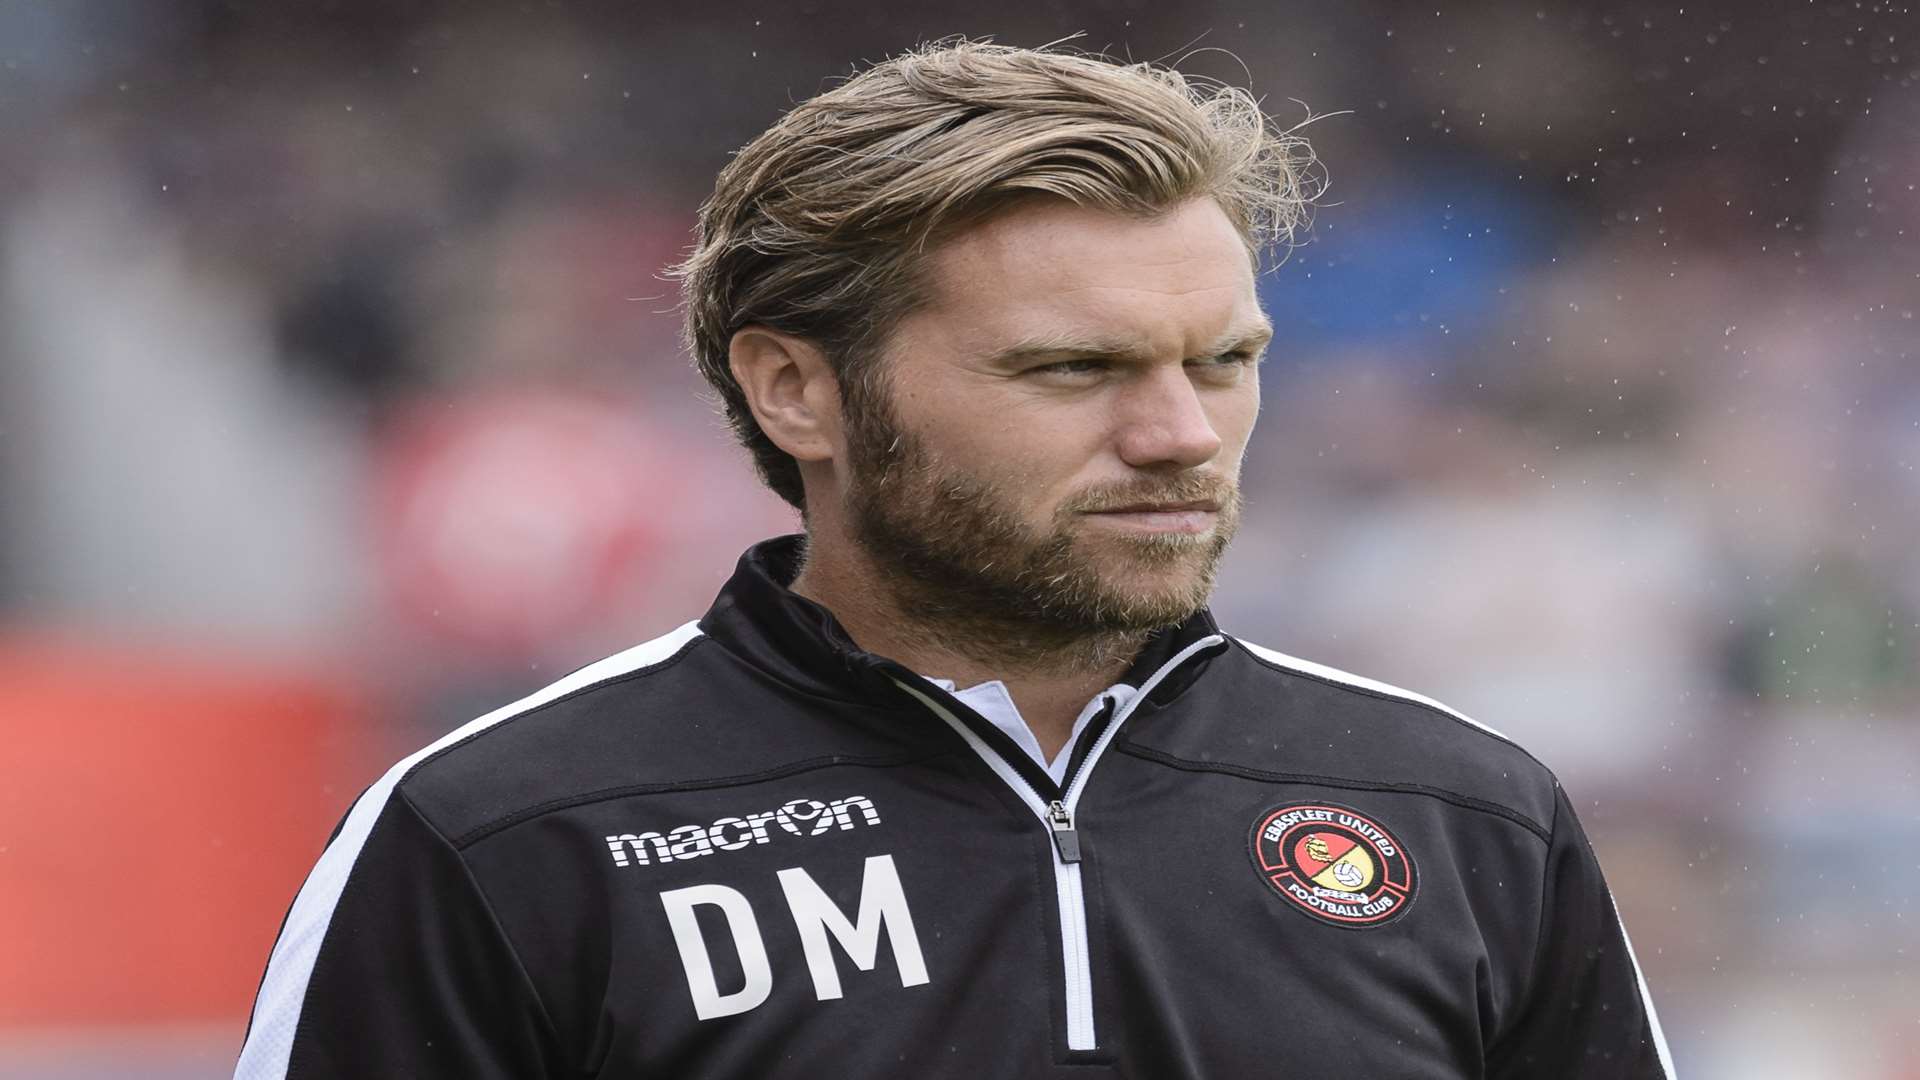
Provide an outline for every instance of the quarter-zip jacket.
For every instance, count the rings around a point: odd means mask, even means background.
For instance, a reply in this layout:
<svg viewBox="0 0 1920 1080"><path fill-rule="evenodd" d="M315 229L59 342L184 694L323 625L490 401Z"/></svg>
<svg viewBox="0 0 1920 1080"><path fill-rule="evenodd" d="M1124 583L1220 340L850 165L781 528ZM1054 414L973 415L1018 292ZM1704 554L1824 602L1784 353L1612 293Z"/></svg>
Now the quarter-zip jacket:
<svg viewBox="0 0 1920 1080"><path fill-rule="evenodd" d="M1075 743L1063 785L955 696L893 661L861 651L825 611L788 590L800 548L792 536L752 548L704 619L578 671L535 695L472 722L391 768L354 803L291 907L268 964L235 1076L242 1078L1254 1077L1273 1076L1632 1078L1672 1076L1660 1029L1598 866L1565 795L1549 771L1504 737L1422 697L1226 637L1206 613L1153 637L1124 679L1140 693L1093 718Z"/></svg>

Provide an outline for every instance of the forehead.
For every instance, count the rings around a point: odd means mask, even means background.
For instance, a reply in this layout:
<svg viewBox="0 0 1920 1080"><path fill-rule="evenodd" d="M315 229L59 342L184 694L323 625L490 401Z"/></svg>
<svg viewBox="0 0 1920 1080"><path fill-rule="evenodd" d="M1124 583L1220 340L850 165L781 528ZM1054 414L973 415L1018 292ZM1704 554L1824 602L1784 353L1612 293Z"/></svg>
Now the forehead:
<svg viewBox="0 0 1920 1080"><path fill-rule="evenodd" d="M909 321L966 351L986 352L1017 340L1066 334L1128 341L1141 351L1181 353L1229 333L1261 326L1251 259L1238 229L1211 199L1184 202L1155 217L1141 218L1054 201L1034 201L997 215L941 244L928 259L929 303Z"/></svg>

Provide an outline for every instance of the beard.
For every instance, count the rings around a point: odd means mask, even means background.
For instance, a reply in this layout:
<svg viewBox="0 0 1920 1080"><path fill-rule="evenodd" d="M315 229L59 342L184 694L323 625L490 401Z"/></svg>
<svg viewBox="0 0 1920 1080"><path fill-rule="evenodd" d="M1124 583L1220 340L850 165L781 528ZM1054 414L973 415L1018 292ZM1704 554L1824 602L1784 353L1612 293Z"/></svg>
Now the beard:
<svg viewBox="0 0 1920 1080"><path fill-rule="evenodd" d="M1204 608L1213 588L1218 564L1237 526L1241 499L1234 478L1214 473L1148 474L1079 491L1059 505L1046 525L1035 528L1021 511L1017 483L971 474L941 461L897 422L883 393L870 402L849 402L850 483L844 499L854 537L888 584L892 601L931 642L970 658L1002 664L1037 663L1100 667L1130 656L1151 631L1182 623ZM1211 500L1219 505L1215 528L1205 534L1135 533L1089 525L1081 514L1146 503L1176 503Z"/></svg>

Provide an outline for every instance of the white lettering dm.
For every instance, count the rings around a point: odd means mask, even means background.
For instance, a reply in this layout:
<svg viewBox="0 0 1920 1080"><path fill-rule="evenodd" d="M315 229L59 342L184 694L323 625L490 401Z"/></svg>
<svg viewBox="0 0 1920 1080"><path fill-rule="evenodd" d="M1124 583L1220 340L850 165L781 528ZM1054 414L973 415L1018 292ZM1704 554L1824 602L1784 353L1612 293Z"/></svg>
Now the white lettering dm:
<svg viewBox="0 0 1920 1080"><path fill-rule="evenodd" d="M681 861L771 842L775 829L793 836L816 837L832 831L880 824L880 816L872 801L863 796L852 795L826 803L809 798L795 799L776 809L747 815L723 817L707 825L682 825L663 832L623 833L604 837L614 865L622 867Z"/></svg>
<svg viewBox="0 0 1920 1080"><path fill-rule="evenodd" d="M777 875L801 943L817 1001L835 1000L843 996L835 942L858 970L871 972L877 967L882 936L887 937L902 988L928 984L929 976L908 904L892 855L866 857L856 915L851 920L802 867L778 870ZM758 921L745 894L725 885L707 884L661 892L660 897L683 966L696 1016L702 1021L745 1013L764 1003L772 992L773 974ZM721 990L709 943L693 910L700 905L715 907L723 918L744 979L739 989Z"/></svg>
<svg viewBox="0 0 1920 1080"><path fill-rule="evenodd" d="M803 868L781 869L777 875L798 929L818 1001L837 999L842 996L838 967L828 937L836 941L860 971L874 970L883 928L889 939L902 987L922 985L930 981L911 915L891 854L869 857L865 862L857 918L851 922Z"/></svg>
<svg viewBox="0 0 1920 1080"><path fill-rule="evenodd" d="M705 1020L748 1012L763 1003L772 991L771 968L756 917L746 897L737 890L716 883L663 892L660 897L685 971L698 1019ZM720 992L708 945L693 910L701 904L717 908L724 917L745 977L742 988L724 993Z"/></svg>

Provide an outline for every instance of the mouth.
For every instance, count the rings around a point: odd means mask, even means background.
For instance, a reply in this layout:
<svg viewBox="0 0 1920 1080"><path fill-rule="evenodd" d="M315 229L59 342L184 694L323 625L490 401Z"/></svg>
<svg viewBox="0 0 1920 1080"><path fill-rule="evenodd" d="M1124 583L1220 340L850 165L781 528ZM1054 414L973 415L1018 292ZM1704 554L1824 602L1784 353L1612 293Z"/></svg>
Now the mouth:
<svg viewBox="0 0 1920 1080"><path fill-rule="evenodd" d="M1216 500L1191 500L1182 502L1144 502L1128 504L1091 511L1096 514L1144 514L1198 512L1211 514L1218 513L1220 503Z"/></svg>
<svg viewBox="0 0 1920 1080"><path fill-rule="evenodd" d="M1176 502L1142 502L1085 512L1087 518L1104 526L1131 533L1186 535L1201 535L1214 529L1218 521L1220 504L1214 500L1193 500Z"/></svg>

